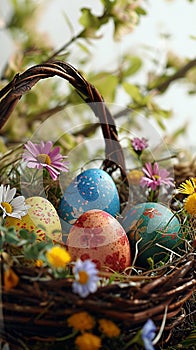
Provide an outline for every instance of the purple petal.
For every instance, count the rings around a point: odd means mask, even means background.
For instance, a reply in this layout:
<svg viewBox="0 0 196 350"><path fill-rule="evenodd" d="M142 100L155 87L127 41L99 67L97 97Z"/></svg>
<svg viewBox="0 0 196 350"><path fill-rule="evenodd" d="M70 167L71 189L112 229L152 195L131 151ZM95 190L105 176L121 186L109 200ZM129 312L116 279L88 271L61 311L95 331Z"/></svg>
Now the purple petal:
<svg viewBox="0 0 196 350"><path fill-rule="evenodd" d="M166 169L160 169L159 174L162 178L167 177L168 177L169 173Z"/></svg>
<svg viewBox="0 0 196 350"><path fill-rule="evenodd" d="M32 161L37 162L36 157L27 152L26 151L23 155L23 160L27 162Z"/></svg>
<svg viewBox="0 0 196 350"><path fill-rule="evenodd" d="M60 173L60 172L56 170L56 169L49 165L46 165L45 168L49 171L50 175L52 178L52 179L56 181L58 177L58 176Z"/></svg>
<svg viewBox="0 0 196 350"><path fill-rule="evenodd" d="M153 171L154 176L155 175L159 175L159 167L157 162L155 162L154 164Z"/></svg>
<svg viewBox="0 0 196 350"><path fill-rule="evenodd" d="M86 285L82 285L75 281L72 286L73 286L73 290L75 294L76 293L80 295L80 296L84 298L88 296L89 292L88 287L87 289Z"/></svg>
<svg viewBox="0 0 196 350"><path fill-rule="evenodd" d="M142 334L141 332L142 339L144 343L144 346L146 350L154 350L154 349L152 342L153 338L154 340L155 335L156 327L154 323L151 319L148 319L148 320L145 324L142 329Z"/></svg>
<svg viewBox="0 0 196 350"><path fill-rule="evenodd" d="M41 143L41 149L40 153L49 154L50 151L52 147L53 143L51 141L47 141L45 144L42 140Z"/></svg>
<svg viewBox="0 0 196 350"><path fill-rule="evenodd" d="M56 162L52 163L52 166L57 169L63 171L67 172L69 169L67 165L66 164L66 163L65 163Z"/></svg>
<svg viewBox="0 0 196 350"><path fill-rule="evenodd" d="M30 162L34 163L38 163L37 159L35 157L31 156L27 156L26 158L25 156L23 160L28 163Z"/></svg>
<svg viewBox="0 0 196 350"><path fill-rule="evenodd" d="M147 186L148 188L149 186L152 181L151 179L146 177L142 177L140 181L140 185L143 187Z"/></svg>
<svg viewBox="0 0 196 350"><path fill-rule="evenodd" d="M30 141L28 141L24 146L29 153L35 157L39 154L38 145L33 143Z"/></svg>
<svg viewBox="0 0 196 350"><path fill-rule="evenodd" d="M142 168L143 172L149 177L152 177L153 173L153 171L151 163L147 163L146 162L145 167Z"/></svg>
<svg viewBox="0 0 196 350"><path fill-rule="evenodd" d="M59 162L57 161L62 162L63 160L63 156L59 154L55 156L50 157L52 156L49 157L52 159L52 162L57 162L55 161Z"/></svg>
<svg viewBox="0 0 196 350"><path fill-rule="evenodd" d="M42 169L43 167L41 164L35 161L31 161L33 162L28 162L27 166L30 168L33 168Z"/></svg>
<svg viewBox="0 0 196 350"><path fill-rule="evenodd" d="M56 148L55 146L53 150L51 150L49 155L50 155L51 160L55 159L57 156L62 158L62 155L60 153L60 148L58 145Z"/></svg>
<svg viewBox="0 0 196 350"><path fill-rule="evenodd" d="M137 137L135 137L131 142L133 147L135 151L143 151L148 145L147 143L147 139L146 139L142 137L141 139Z"/></svg>
<svg viewBox="0 0 196 350"><path fill-rule="evenodd" d="M154 182L156 181L152 181L150 185L150 187L154 192L157 188L158 187L161 185L157 182L158 181Z"/></svg>
<svg viewBox="0 0 196 350"><path fill-rule="evenodd" d="M150 180L145 177L142 177L140 180L140 185L143 187L147 186L149 181Z"/></svg>

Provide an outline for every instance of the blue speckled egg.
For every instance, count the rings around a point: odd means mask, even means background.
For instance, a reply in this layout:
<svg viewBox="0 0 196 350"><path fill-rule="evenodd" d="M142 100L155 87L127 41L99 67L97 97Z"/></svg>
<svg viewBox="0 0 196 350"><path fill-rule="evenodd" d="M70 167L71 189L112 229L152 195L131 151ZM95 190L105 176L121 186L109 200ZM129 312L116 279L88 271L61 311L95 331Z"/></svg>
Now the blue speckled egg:
<svg viewBox="0 0 196 350"><path fill-rule="evenodd" d="M64 195L59 204L58 213L63 222L62 221L63 231L68 234L72 226L80 215L89 210L95 209L99 209L107 212L115 217L120 211L120 202L118 192L114 182L110 175L109 175L104 171L100 169L92 168L94 169L89 169L79 174L71 183L66 189Z"/></svg>
<svg viewBox="0 0 196 350"><path fill-rule="evenodd" d="M177 252L180 246L182 249L182 234L180 231L180 223L176 216L172 212L172 211L165 206L158 203L150 202L139 204L131 208L124 216L121 223L127 234L133 251L135 250L136 243L141 239L141 240L138 244L138 254L135 266L145 267L149 267L148 258L152 258L155 264L168 257L171 253L168 249Z"/></svg>

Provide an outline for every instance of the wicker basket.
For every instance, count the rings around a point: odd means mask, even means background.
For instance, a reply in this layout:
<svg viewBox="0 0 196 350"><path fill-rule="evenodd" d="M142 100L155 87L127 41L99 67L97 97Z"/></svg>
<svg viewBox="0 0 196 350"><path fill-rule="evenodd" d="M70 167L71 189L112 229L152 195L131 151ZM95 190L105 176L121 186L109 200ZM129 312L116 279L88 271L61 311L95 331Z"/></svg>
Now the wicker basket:
<svg viewBox="0 0 196 350"><path fill-rule="evenodd" d="M102 283L96 293L90 295L84 299L79 297L72 292L72 281L68 279L54 279L46 268L41 268L14 265L13 269L20 278L19 284L14 288L8 291L2 285L2 313L0 313L0 340L3 344L8 343L10 349L67 349L74 348L73 340L69 335L70 330L67 324L67 318L78 312L86 311L97 320L104 318L114 321L120 328L121 334L115 341L110 339L102 343L102 349L117 349L121 348L134 349L132 345L127 345L137 332L150 317L160 331L160 336L157 340L157 349L162 349L174 344L186 335L185 329L193 329L195 305L193 294L196 286L195 271L195 258L193 249L189 249L181 258L176 258L162 267L155 270L140 272L139 276L129 273L117 274L113 282L109 285ZM5 123L23 94L27 93L39 80L57 76L69 81L98 118L105 142L105 158L102 168L110 174L120 169L122 184L126 187L127 183L125 163L122 149L118 140L118 134L114 120L97 89L85 80L83 76L72 66L59 60L35 66L14 78L0 93L0 128ZM127 199L128 191L123 191L123 197L119 192L121 201ZM103 272L100 274L104 282L111 274ZM178 181L180 177L180 168L176 166ZM1 257L1 271L2 271L5 258Z"/></svg>

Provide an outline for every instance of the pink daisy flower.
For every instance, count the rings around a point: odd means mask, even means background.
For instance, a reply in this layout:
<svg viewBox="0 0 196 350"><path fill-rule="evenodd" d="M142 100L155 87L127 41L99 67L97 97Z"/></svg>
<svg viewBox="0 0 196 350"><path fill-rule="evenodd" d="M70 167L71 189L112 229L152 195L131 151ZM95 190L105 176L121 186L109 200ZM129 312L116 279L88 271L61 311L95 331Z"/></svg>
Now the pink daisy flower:
<svg viewBox="0 0 196 350"><path fill-rule="evenodd" d="M170 177L169 176L169 172L165 169L159 169L159 167L158 163L155 162L154 165L150 163L146 163L145 165L146 166L142 168L143 171L146 176L143 176L140 181L140 185L143 187L147 186L147 187L152 189L154 191L163 184L167 186L166 187L174 186L173 181L174 180Z"/></svg>
<svg viewBox="0 0 196 350"><path fill-rule="evenodd" d="M63 157L60 153L60 147L54 147L52 150L53 143L50 141L45 142L41 141L40 144L36 144L31 142L32 141L28 141L24 146L25 147L25 151L23 155L23 160L27 162L27 167L32 168L43 169L43 168L47 169L50 174L51 178L54 180L56 180L61 171L66 172L68 171L68 162L62 161L67 157Z"/></svg>

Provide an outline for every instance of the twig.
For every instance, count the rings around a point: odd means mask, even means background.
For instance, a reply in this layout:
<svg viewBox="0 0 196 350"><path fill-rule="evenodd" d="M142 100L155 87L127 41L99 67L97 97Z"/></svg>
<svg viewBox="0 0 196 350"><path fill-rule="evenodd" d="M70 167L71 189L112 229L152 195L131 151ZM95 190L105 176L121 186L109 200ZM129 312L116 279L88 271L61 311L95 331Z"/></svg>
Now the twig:
<svg viewBox="0 0 196 350"><path fill-rule="evenodd" d="M155 346L160 339L164 330L165 324L167 317L167 315L168 305L166 305L164 314L160 329L157 335L153 341L152 342L153 346L154 344Z"/></svg>
<svg viewBox="0 0 196 350"><path fill-rule="evenodd" d="M83 29L82 31L81 31L76 35L71 38L68 42L63 45L57 50L52 53L51 56L50 55L46 61L47 62L48 62L52 60L63 51L75 41L82 36L82 35L84 31Z"/></svg>
<svg viewBox="0 0 196 350"><path fill-rule="evenodd" d="M141 242L143 238L142 237L136 242L135 249L135 254L132 264L132 266L134 266L137 259L138 253L138 246L140 242Z"/></svg>
<svg viewBox="0 0 196 350"><path fill-rule="evenodd" d="M155 243L155 245L162 248L163 249L164 249L169 252L179 257L180 257L182 256L172 250L158 243Z"/></svg>
<svg viewBox="0 0 196 350"><path fill-rule="evenodd" d="M196 66L196 58L190 61L179 69L179 70L165 81L164 82L159 84L155 89L162 93L168 88L170 84L176 80L180 79L181 78L185 77L188 71Z"/></svg>

